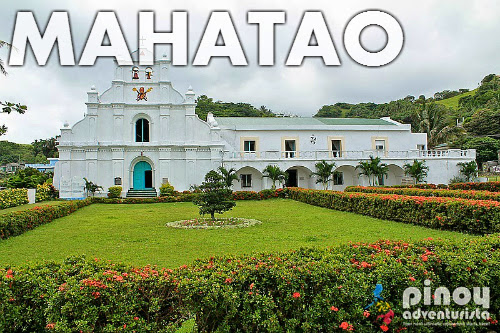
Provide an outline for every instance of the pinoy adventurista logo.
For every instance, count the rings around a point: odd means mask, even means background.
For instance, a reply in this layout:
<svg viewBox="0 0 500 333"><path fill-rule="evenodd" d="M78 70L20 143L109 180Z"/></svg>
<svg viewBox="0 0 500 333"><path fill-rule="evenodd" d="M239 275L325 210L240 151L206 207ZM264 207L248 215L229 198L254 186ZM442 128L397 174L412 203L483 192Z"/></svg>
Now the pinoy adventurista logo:
<svg viewBox="0 0 500 333"><path fill-rule="evenodd" d="M489 311L490 305L490 287L458 287L451 291L446 286L440 286L432 290L431 285L431 280L426 279L424 282L423 292L418 287L409 287L404 290L402 299L403 311L402 316L405 321L405 326L450 326L454 327L463 326L482 326L495 325L499 322L491 318Z"/></svg>

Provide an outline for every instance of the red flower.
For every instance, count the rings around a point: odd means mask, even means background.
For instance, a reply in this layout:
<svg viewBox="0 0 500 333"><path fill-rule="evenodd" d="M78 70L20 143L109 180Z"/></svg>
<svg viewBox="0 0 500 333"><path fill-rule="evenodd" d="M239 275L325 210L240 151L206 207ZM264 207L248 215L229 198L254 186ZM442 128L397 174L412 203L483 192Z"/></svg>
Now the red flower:
<svg viewBox="0 0 500 333"><path fill-rule="evenodd" d="M300 298L301 296L302 295L298 292L294 292L293 294L293 298Z"/></svg>
<svg viewBox="0 0 500 333"><path fill-rule="evenodd" d="M251 283L249 288L252 289L253 289L254 285L254 283Z"/></svg>
<svg viewBox="0 0 500 333"><path fill-rule="evenodd" d="M370 316L370 312L366 310L363 312L363 316L367 318Z"/></svg>
<svg viewBox="0 0 500 333"><path fill-rule="evenodd" d="M385 325L381 325L380 327L382 331L386 332L386 330L387 332L389 328L387 328L389 327Z"/></svg>
<svg viewBox="0 0 500 333"><path fill-rule="evenodd" d="M413 277L411 275L409 279L412 281L414 281L417 280Z"/></svg>
<svg viewBox="0 0 500 333"><path fill-rule="evenodd" d="M345 330L349 327L349 324L346 322L342 322L339 327Z"/></svg>
<svg viewBox="0 0 500 333"><path fill-rule="evenodd" d="M134 316L134 320L139 320L139 317L136 316L135 318Z"/></svg>
<svg viewBox="0 0 500 333"><path fill-rule="evenodd" d="M49 329L54 329L55 327L55 323L50 323L46 325L46 328Z"/></svg>
<svg viewBox="0 0 500 333"><path fill-rule="evenodd" d="M428 259L429 258L425 255L422 255L421 257L424 262L426 262Z"/></svg>
<svg viewBox="0 0 500 333"><path fill-rule="evenodd" d="M233 280L230 278L226 278L225 283L228 284L232 283Z"/></svg>
<svg viewBox="0 0 500 333"><path fill-rule="evenodd" d="M334 306L333 306L329 309L332 311L337 312L338 310L338 308Z"/></svg>

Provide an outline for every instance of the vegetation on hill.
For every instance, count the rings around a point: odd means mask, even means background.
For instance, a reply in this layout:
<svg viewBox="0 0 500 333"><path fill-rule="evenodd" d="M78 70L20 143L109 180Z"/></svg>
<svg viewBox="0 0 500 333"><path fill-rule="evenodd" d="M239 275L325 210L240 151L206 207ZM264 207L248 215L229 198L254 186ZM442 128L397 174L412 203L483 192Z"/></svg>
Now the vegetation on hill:
<svg viewBox="0 0 500 333"><path fill-rule="evenodd" d="M248 103L238 103L215 101L205 95L201 95L196 99L197 104L195 112L201 120L206 120L208 112L210 112L219 117L273 117L276 115L271 110L264 106L260 106L258 109Z"/></svg>
<svg viewBox="0 0 500 333"><path fill-rule="evenodd" d="M7 141L0 141L0 165L4 165L8 163L47 163L47 158L58 157L58 152L56 146L56 138L50 138L48 139L44 139L36 140L30 144L20 144Z"/></svg>
<svg viewBox="0 0 500 333"><path fill-rule="evenodd" d="M446 143L455 148L474 148L479 150L479 162L483 162L489 159L494 159L494 152L498 145L498 140L485 138L472 140L477 137L490 136L497 138L500 133L500 75L490 74L483 78L479 87L471 92L467 89L451 90L445 90L436 93L428 99L423 94L416 98L410 95L398 100L380 104L372 103L364 103L352 104L339 102L332 105L323 105L314 116L316 117L376 118L389 117L400 122L411 124L414 132L427 133L430 148ZM483 148L488 149L486 153L482 152Z"/></svg>

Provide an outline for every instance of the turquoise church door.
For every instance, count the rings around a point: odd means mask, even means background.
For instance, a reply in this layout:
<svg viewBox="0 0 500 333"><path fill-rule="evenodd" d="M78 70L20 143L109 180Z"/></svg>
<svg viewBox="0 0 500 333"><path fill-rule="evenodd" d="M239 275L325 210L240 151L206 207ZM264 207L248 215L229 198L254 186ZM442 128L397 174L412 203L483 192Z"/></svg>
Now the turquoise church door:
<svg viewBox="0 0 500 333"><path fill-rule="evenodd" d="M133 177L133 189L138 190L148 189L153 187L152 184L152 169L150 164L144 161L140 161L134 166Z"/></svg>

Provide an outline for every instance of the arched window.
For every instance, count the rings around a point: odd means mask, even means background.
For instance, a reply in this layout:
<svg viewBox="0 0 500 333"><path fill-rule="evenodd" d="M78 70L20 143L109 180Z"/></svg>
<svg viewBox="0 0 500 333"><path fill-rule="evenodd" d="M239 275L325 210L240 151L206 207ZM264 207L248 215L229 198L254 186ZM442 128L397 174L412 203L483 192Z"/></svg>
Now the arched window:
<svg viewBox="0 0 500 333"><path fill-rule="evenodd" d="M134 80L138 80L139 78L139 68L137 67L133 67L132 70L132 79Z"/></svg>
<svg viewBox="0 0 500 333"><path fill-rule="evenodd" d="M149 122L147 119L141 118L136 121L136 142L149 142L150 140Z"/></svg>
<svg viewBox="0 0 500 333"><path fill-rule="evenodd" d="M147 67L145 71L146 79L152 79L153 71L151 67Z"/></svg>

